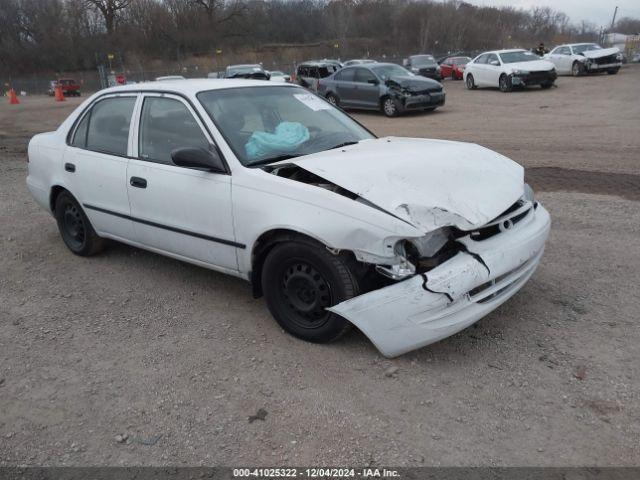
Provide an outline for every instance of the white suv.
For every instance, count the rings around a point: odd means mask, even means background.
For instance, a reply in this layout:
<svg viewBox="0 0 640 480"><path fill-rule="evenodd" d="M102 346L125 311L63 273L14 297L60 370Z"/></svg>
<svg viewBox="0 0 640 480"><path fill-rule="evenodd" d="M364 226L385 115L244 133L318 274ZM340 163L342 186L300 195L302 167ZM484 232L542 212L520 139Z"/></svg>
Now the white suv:
<svg viewBox="0 0 640 480"><path fill-rule="evenodd" d="M109 238L246 279L252 283L255 296L263 294L274 317L286 331L309 341L324 342L337 338L355 323L385 355L394 356L447 337L481 318L519 290L538 266L550 227L549 215L523 181L523 168L501 155L473 144L421 139L378 138L333 105L298 86L247 80L182 80L123 86L98 92L76 109L56 131L37 135L30 141L28 187L38 203L55 216L63 240L72 252L81 256L97 253Z"/></svg>

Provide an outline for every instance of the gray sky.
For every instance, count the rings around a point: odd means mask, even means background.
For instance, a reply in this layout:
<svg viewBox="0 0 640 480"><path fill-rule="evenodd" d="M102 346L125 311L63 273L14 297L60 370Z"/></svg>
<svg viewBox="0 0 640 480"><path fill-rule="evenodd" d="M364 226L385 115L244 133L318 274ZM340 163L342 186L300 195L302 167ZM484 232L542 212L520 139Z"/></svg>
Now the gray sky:
<svg viewBox="0 0 640 480"><path fill-rule="evenodd" d="M625 16L640 18L640 1L636 0L464 0L469 3L481 6L511 6L517 8L529 9L534 6L547 6L562 11L568 15L572 23L578 23L583 20L594 23L598 26L605 26L610 25L612 19L615 6L619 7L617 17L618 19Z"/></svg>

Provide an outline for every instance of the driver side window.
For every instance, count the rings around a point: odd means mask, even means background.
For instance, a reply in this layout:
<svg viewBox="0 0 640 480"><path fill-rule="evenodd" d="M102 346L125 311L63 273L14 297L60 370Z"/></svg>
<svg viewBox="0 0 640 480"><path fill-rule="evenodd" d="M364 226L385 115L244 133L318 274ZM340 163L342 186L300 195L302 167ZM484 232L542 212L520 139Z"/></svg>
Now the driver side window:
<svg viewBox="0 0 640 480"><path fill-rule="evenodd" d="M354 77L354 81L357 82L363 83L367 83L370 81L374 81L377 79L376 78L373 74L373 73L366 69L362 68L357 68Z"/></svg>
<svg viewBox="0 0 640 480"><path fill-rule="evenodd" d="M210 144L199 125L191 113L182 102L172 98L154 97L147 97L144 101L141 116L139 139L139 155L141 159L166 164L172 164L171 153L175 149L187 147L209 149Z"/></svg>

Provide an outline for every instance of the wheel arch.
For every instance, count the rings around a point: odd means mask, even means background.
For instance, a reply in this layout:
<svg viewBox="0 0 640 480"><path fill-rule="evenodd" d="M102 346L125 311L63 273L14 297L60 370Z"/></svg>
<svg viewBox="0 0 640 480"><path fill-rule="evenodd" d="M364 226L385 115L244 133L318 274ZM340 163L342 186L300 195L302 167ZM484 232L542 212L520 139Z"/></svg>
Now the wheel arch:
<svg viewBox="0 0 640 480"><path fill-rule="evenodd" d="M305 243L330 250L332 249L323 240L297 230L286 228L275 228L264 232L256 239L251 248L251 270L249 273L249 280L251 284L254 298L259 298L263 295L261 281L263 264L268 254L276 245L287 242L298 242ZM352 251L340 250L341 253L345 253L355 260L355 256Z"/></svg>
<svg viewBox="0 0 640 480"><path fill-rule="evenodd" d="M55 207L56 201L58 197L62 192L66 191L73 195L68 189L61 185L57 185L52 186L50 190L49 199L49 206L52 213L55 213Z"/></svg>

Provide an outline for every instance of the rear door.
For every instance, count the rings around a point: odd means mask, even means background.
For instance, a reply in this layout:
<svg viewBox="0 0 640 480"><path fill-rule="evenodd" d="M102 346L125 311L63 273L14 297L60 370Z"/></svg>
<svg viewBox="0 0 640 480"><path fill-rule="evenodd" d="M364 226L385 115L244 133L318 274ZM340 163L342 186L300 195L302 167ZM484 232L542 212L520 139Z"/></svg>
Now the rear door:
<svg viewBox="0 0 640 480"><path fill-rule="evenodd" d="M71 134L69 145L64 156L65 182L70 191L82 205L95 230L99 233L129 240L133 239L133 226L129 218L130 210L127 192L127 168L131 151L130 128L134 108L139 97L137 93L104 96L98 99L84 113Z"/></svg>
<svg viewBox="0 0 640 480"><path fill-rule="evenodd" d="M235 242L231 208L231 175L222 174L176 166L172 163L171 152L176 149L188 147L210 149L215 148L213 141L200 118L188 101L176 95L148 93L143 96L138 109L136 125L134 129L133 154L127 172L127 185L136 240L144 246L199 263L229 271L237 271L236 249L239 245Z"/></svg>

